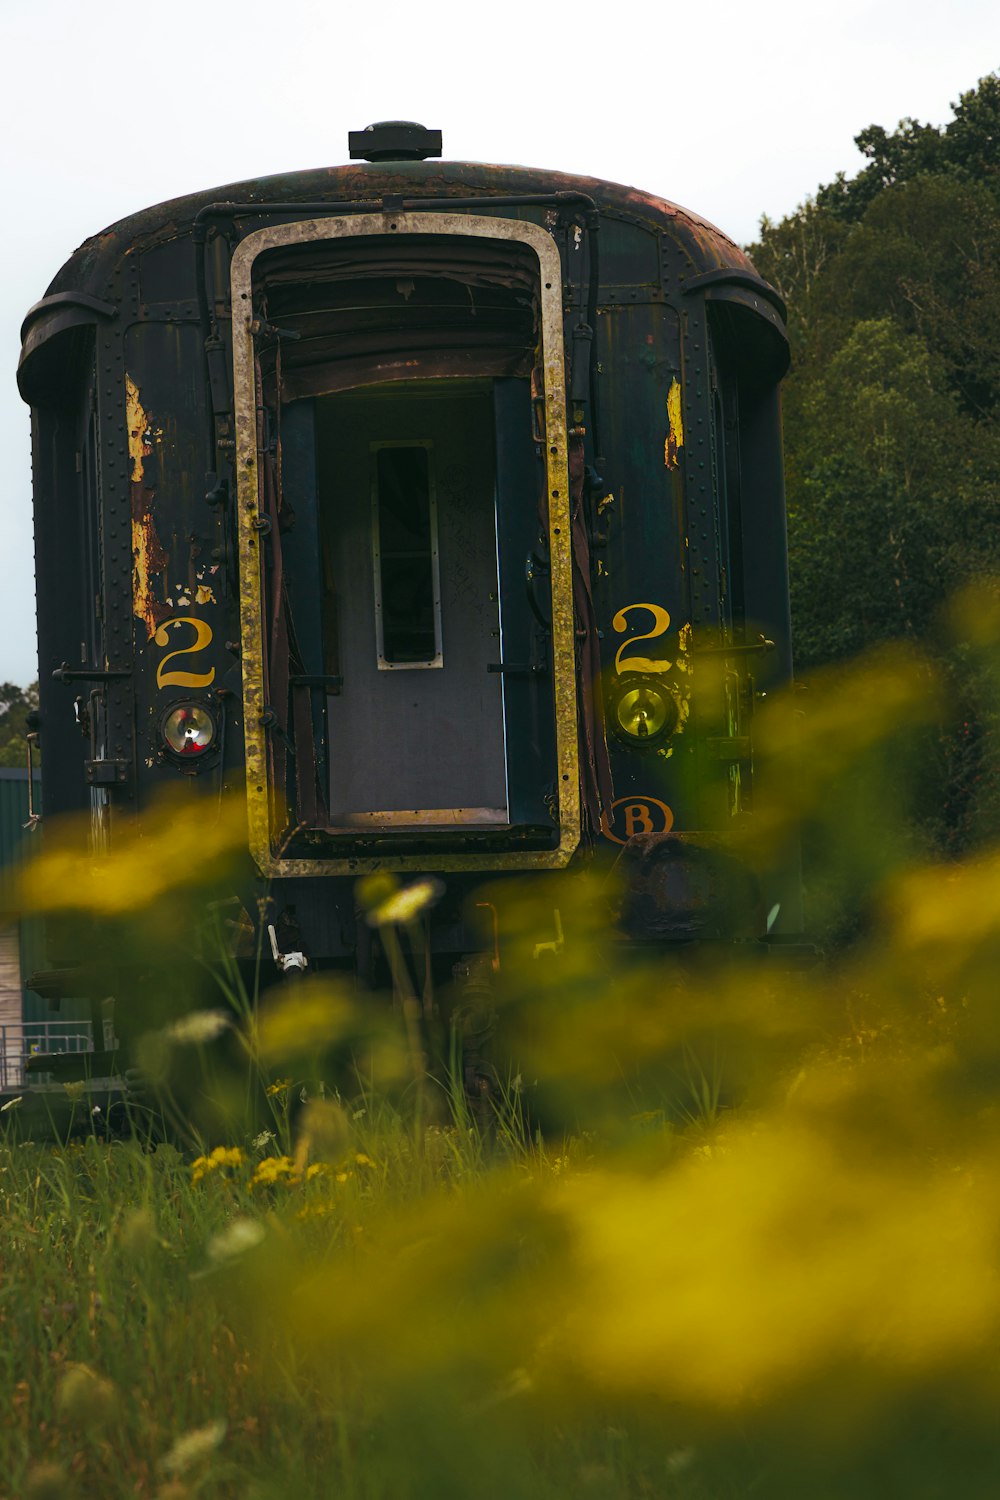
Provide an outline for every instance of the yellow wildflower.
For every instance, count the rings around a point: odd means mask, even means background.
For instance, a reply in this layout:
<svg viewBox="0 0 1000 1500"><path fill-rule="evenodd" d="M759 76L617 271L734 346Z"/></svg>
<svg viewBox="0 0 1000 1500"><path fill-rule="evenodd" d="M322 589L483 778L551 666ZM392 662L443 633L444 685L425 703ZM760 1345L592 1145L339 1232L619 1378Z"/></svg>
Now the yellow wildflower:
<svg viewBox="0 0 1000 1500"><path fill-rule="evenodd" d="M330 1202L325 1200L309 1203L297 1211L295 1217L297 1221L304 1222L316 1218L323 1218L328 1216L332 1213L334 1205Z"/></svg>
<svg viewBox="0 0 1000 1500"><path fill-rule="evenodd" d="M269 1185L281 1181L297 1180L294 1161L286 1155L277 1157L265 1157L258 1164L250 1184L251 1188L263 1185Z"/></svg>
<svg viewBox="0 0 1000 1500"><path fill-rule="evenodd" d="M233 1167L242 1165L245 1160L244 1151L238 1147L226 1147L220 1146L213 1149L210 1158L223 1167Z"/></svg>
<svg viewBox="0 0 1000 1500"><path fill-rule="evenodd" d="M220 1146L213 1149L209 1156L198 1156L191 1166L192 1182L197 1183L206 1176L220 1168L238 1167L244 1163L245 1155L241 1148Z"/></svg>
<svg viewBox="0 0 1000 1500"><path fill-rule="evenodd" d="M266 1093L267 1097L272 1098L285 1093L292 1086L292 1080L289 1078L277 1080L266 1088Z"/></svg>
<svg viewBox="0 0 1000 1500"><path fill-rule="evenodd" d="M376 1163L364 1153L355 1153L355 1163L375 1169Z"/></svg>

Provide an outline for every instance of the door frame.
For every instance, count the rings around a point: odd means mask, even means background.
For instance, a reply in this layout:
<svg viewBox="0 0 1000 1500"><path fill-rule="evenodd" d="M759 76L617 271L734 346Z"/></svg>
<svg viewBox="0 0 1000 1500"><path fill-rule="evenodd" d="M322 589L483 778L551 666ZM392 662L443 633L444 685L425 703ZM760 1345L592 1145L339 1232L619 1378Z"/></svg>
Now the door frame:
<svg viewBox="0 0 1000 1500"><path fill-rule="evenodd" d="M438 213L391 212L312 219L272 225L249 234L234 251L231 272L237 507L246 784L250 851L262 874L269 877L346 876L377 870L394 871L565 868L580 842L581 830L571 535L566 421L561 259L554 237L538 225L506 218ZM391 235L478 236L528 245L538 258L541 351L552 610L552 635L559 844L551 850L492 852L441 852L320 859L286 858L274 846L280 830L271 823L274 800L268 779L264 686L262 549L253 334L253 263L268 250L314 241Z"/></svg>

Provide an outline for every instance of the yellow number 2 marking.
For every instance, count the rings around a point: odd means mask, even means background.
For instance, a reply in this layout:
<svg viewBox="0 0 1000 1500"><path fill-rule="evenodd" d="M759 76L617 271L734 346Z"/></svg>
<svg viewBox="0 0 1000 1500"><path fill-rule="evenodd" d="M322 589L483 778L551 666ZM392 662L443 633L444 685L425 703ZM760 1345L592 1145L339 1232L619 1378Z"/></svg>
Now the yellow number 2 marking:
<svg viewBox="0 0 1000 1500"><path fill-rule="evenodd" d="M192 616L177 616L160 625L154 635L154 641L161 646L167 646L170 642L168 631L173 627L188 625L194 629L195 637L193 644L167 653L158 666L156 677L157 687L177 686L191 688L207 687L213 682L215 675L214 665L209 671L200 673L185 671L166 671L167 664L175 658L192 655L206 649L213 639L213 631L205 621Z"/></svg>
<svg viewBox="0 0 1000 1500"><path fill-rule="evenodd" d="M627 604L613 616L613 629L618 633L624 633L628 627L627 615L636 610L646 610L652 614L654 621L653 629L641 635L632 636L621 644L615 658L615 672L619 675L626 671L656 673L669 671L673 663L662 659L653 659L642 656L624 655L629 649L641 641L654 639L663 635L670 628L670 615L663 607L649 603Z"/></svg>

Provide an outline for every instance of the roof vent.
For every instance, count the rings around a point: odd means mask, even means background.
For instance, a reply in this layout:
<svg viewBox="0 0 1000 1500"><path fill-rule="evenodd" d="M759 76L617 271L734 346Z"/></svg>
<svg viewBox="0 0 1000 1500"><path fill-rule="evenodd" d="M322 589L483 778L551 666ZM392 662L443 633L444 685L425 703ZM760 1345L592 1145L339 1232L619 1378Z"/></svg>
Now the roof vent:
<svg viewBox="0 0 1000 1500"><path fill-rule="evenodd" d="M440 130L431 130L414 121L382 121L370 125L363 130L349 132L349 152L351 160L360 159L376 162L400 160L421 160L442 155L442 134Z"/></svg>

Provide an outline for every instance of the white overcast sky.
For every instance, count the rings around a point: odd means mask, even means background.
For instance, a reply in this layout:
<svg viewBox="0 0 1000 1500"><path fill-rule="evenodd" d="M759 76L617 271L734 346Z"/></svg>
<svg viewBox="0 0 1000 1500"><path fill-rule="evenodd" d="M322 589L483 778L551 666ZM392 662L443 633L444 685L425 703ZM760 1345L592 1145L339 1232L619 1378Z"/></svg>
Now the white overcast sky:
<svg viewBox="0 0 1000 1500"><path fill-rule="evenodd" d="M841 0L821 6L790 0L621 3L545 5L538 0L504 0L492 6L452 0L367 0L341 6L311 0L181 0L144 7L122 0L0 0L0 136L3 272L0 282L0 444L4 457L0 509L0 679L26 683L36 675L28 416L14 386L21 319L77 245L91 233L148 204L243 178L344 162L347 131L384 118L413 118L444 131L445 157L532 165L593 175L640 186L698 211L744 243L753 240L762 213L779 219L840 169L852 174L863 164L852 138L873 121L892 129L905 114L941 125L958 95L1000 65L1000 2L988 0Z"/></svg>

